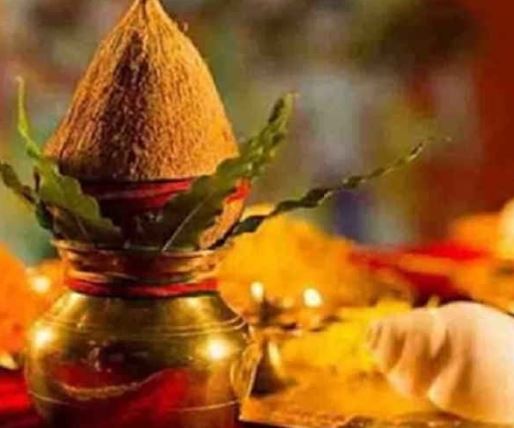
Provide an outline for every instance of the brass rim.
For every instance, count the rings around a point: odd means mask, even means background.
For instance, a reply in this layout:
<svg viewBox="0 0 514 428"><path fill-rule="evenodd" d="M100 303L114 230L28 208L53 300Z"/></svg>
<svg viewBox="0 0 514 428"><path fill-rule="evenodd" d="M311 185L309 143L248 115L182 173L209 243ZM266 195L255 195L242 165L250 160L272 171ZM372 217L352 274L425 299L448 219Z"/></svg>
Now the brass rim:
<svg viewBox="0 0 514 428"><path fill-rule="evenodd" d="M124 254L131 255L143 255L170 258L196 258L208 256L227 251L232 246L229 244L225 244L213 249L201 250L178 250L170 252L162 252L157 249L149 247L116 248L100 245L88 244L83 242L64 240L53 240L52 243L58 250L64 250L86 252L95 252L98 254L112 255L111 256Z"/></svg>

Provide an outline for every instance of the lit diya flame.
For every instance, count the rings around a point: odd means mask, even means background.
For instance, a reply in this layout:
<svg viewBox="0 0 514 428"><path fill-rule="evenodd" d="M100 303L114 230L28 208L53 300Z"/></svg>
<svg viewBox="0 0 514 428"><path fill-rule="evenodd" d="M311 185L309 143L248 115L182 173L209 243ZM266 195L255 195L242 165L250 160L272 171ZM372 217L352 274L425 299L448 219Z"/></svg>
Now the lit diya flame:
<svg viewBox="0 0 514 428"><path fill-rule="evenodd" d="M36 273L35 269L28 269L27 274L28 272L29 278L29 284L32 290L34 290L37 294L41 294L43 295L49 292L52 286L52 282L50 278L44 275Z"/></svg>
<svg viewBox="0 0 514 428"><path fill-rule="evenodd" d="M321 293L315 288L308 288L304 291L303 295L303 299L304 305L308 308L312 308L314 309L322 307L324 302Z"/></svg>
<svg viewBox="0 0 514 428"><path fill-rule="evenodd" d="M251 284L250 289L250 293L253 301L260 304L265 300L265 288L263 283L261 282L256 281Z"/></svg>

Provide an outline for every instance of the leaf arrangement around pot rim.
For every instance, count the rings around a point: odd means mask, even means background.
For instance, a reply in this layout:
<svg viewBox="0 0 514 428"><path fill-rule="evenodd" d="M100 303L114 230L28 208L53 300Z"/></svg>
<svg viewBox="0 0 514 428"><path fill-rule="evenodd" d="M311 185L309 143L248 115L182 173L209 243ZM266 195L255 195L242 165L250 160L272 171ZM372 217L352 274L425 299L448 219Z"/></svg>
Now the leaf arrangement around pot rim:
<svg viewBox="0 0 514 428"><path fill-rule="evenodd" d="M103 215L98 201L84 192L79 180L61 173L56 161L44 156L31 134L31 130L25 109L25 85L20 79L18 102L18 129L26 144L27 152L34 164L35 187L24 185L10 165L0 160L0 180L33 209L41 226L49 230L59 239L84 242L103 247L143 248L161 252L198 249L201 233L212 227L222 212L225 200L243 183L250 184L261 176L274 158L278 148L286 139L289 122L293 111L295 96L288 93L276 102L267 124L262 131L241 145L239 156L222 162L214 174L200 177L194 181L189 189L170 199L160 212L140 222L143 232L141 241L128 241L123 235L122 229L111 220ZM384 176L406 165L416 158L424 147L421 143L409 153L389 165L362 175L352 175L333 186L312 189L301 197L281 202L267 215L250 217L240 221L222 238L224 242L238 235L254 232L269 218L297 210L317 207L337 192L356 189L370 180Z"/></svg>

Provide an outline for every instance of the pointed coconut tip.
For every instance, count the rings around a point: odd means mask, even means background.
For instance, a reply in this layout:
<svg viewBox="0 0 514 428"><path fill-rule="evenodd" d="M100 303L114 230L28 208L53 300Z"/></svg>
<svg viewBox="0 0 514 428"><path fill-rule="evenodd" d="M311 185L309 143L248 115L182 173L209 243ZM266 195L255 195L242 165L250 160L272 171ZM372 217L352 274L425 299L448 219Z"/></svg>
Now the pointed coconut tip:
<svg viewBox="0 0 514 428"><path fill-rule="evenodd" d="M147 13L149 8L154 13L156 12L161 14L163 18L168 20L175 24L172 20L168 15L161 4L161 0L134 0L128 11L125 16L129 16L137 10L136 14L137 13Z"/></svg>
<svg viewBox="0 0 514 428"><path fill-rule="evenodd" d="M220 162L237 154L237 144L209 70L195 47L165 12L159 0L136 0L119 23L101 44L75 94L70 109L45 148L46 154L57 160L62 172L82 180L126 182L162 180L193 177L213 173Z"/></svg>

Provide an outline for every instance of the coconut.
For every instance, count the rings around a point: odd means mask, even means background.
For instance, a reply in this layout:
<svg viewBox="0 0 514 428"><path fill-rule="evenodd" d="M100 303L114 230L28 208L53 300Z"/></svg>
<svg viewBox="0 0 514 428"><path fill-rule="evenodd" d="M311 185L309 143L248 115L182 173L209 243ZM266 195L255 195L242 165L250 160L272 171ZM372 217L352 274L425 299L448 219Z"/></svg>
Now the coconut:
<svg viewBox="0 0 514 428"><path fill-rule="evenodd" d="M190 179L214 173L221 161L238 155L237 143L208 67L193 44L166 13L158 0L136 0L127 13L101 44L78 87L66 116L45 146L45 154L56 160L62 173L75 177L84 183L135 183ZM241 212L242 201L227 204L216 226L205 234L202 245L208 246L217 241L234 224Z"/></svg>

